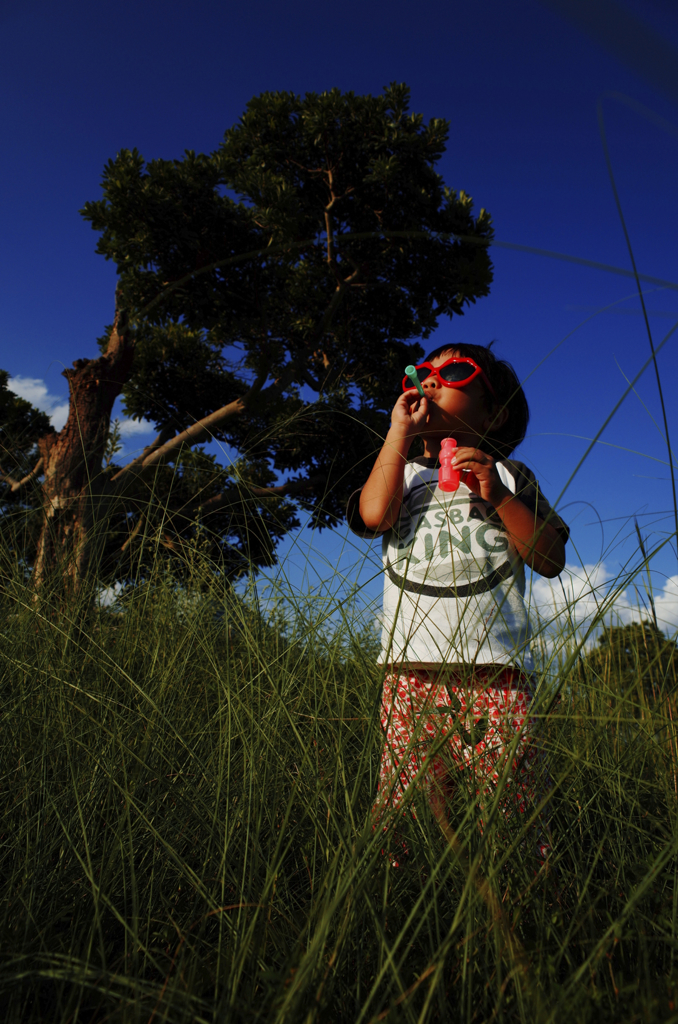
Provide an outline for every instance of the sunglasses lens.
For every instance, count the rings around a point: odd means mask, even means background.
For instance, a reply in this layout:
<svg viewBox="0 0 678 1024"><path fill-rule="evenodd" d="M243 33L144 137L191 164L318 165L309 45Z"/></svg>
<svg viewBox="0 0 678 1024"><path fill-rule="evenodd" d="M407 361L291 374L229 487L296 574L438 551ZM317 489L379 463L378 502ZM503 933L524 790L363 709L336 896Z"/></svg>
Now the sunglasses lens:
<svg viewBox="0 0 678 1024"><path fill-rule="evenodd" d="M422 366L417 368L417 375L421 383L430 375L432 371L427 367Z"/></svg>
<svg viewBox="0 0 678 1024"><path fill-rule="evenodd" d="M462 362L452 363L442 368L439 373L442 379L450 383L459 383L468 380L474 374L475 369L471 364Z"/></svg>

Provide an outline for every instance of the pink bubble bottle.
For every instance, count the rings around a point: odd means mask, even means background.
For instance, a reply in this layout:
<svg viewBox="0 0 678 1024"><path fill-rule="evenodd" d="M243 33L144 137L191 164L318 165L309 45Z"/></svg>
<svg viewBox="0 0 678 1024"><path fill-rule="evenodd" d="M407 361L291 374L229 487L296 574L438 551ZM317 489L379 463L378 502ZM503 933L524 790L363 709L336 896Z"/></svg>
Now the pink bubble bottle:
<svg viewBox="0 0 678 1024"><path fill-rule="evenodd" d="M440 464L438 479L438 485L442 491L450 492L454 492L458 490L460 483L460 472L452 466L452 461L455 455L457 447L457 443L455 439L451 438L445 438L442 442L439 458Z"/></svg>
<svg viewBox="0 0 678 1024"><path fill-rule="evenodd" d="M474 494L480 494L480 485L474 473L469 470L462 473L451 465L456 453L457 443L454 438L447 438L442 441L439 458L440 466L438 480L438 485L443 492L454 492L458 490L461 480Z"/></svg>

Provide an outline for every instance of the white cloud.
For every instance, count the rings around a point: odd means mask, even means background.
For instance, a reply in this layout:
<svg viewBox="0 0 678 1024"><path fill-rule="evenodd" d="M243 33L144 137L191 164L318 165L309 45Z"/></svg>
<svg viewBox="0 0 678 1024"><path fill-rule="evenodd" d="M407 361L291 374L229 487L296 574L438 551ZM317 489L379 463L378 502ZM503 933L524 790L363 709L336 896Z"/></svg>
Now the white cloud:
<svg viewBox="0 0 678 1024"><path fill-rule="evenodd" d="M591 620L604 606L609 589L611 575L603 563L581 565L567 565L561 575L554 580L534 575L532 583L531 594L533 606L543 620L560 620L583 624Z"/></svg>
<svg viewBox="0 0 678 1024"><path fill-rule="evenodd" d="M13 393L26 400L49 416L51 424L57 431L61 430L66 421L68 413L68 401L62 397L51 394L43 380L38 378L24 377L20 375L11 378L9 388Z"/></svg>
<svg viewBox="0 0 678 1024"><path fill-rule="evenodd" d="M124 585L118 580L113 586L101 587L98 594L98 603L100 608L110 608L114 606L124 591Z"/></svg>
<svg viewBox="0 0 678 1024"><path fill-rule="evenodd" d="M57 432L61 431L67 420L69 407L68 403L61 403L54 406L50 414L50 421L52 425Z"/></svg>
<svg viewBox="0 0 678 1024"><path fill-rule="evenodd" d="M12 392L28 401L50 417L50 421L55 430L60 431L66 423L69 408L68 401L62 397L51 394L43 380L39 378L26 377L19 375L11 378L9 387ZM138 421L126 418L119 419L121 435L122 439L155 432L153 424L145 420Z"/></svg>
<svg viewBox="0 0 678 1024"><path fill-rule="evenodd" d="M562 641L581 633L595 623L626 623L651 619L652 613L648 596L645 575L616 575L602 562L583 565L567 565L561 576L553 580L534 576L531 590L531 603L534 616L538 621L548 646L553 648L556 636ZM678 632L678 575L664 578L653 594L658 626L670 637Z"/></svg>
<svg viewBox="0 0 678 1024"><path fill-rule="evenodd" d="M155 433L155 426L150 422L144 419L140 420L135 420L124 418L119 420L121 437L126 438L142 434Z"/></svg>
<svg viewBox="0 0 678 1024"><path fill-rule="evenodd" d="M655 596L655 605L658 622L661 628L669 632L678 629L678 574L667 578L664 583L663 590Z"/></svg>

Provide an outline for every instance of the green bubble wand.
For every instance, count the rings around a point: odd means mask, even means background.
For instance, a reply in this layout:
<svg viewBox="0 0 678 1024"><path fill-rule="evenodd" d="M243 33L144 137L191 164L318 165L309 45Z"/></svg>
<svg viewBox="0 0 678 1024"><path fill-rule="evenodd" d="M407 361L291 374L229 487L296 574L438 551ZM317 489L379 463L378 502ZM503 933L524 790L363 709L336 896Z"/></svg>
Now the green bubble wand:
<svg viewBox="0 0 678 1024"><path fill-rule="evenodd" d="M414 386L415 386L421 397L425 397L425 393L417 373L416 367L413 365L409 365L405 367L405 374L412 382Z"/></svg>

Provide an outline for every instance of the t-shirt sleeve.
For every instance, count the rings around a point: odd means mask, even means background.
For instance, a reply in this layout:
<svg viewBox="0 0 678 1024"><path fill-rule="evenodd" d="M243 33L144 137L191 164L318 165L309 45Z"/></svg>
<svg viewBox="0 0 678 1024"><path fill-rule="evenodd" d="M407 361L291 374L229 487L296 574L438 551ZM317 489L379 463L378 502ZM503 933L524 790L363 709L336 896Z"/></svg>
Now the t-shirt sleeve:
<svg viewBox="0 0 678 1024"><path fill-rule="evenodd" d="M516 485L516 496L543 521L554 527L561 537L563 542L567 542L570 532L569 527L552 508L544 495L534 474L525 464L511 460L506 460L505 465L514 478Z"/></svg>
<svg viewBox="0 0 678 1024"><path fill-rule="evenodd" d="M368 528L365 524L360 514L359 506L362 487L351 494L348 500L346 511L346 516L348 525L351 531L357 535L363 537L373 539L383 536L386 530L373 530Z"/></svg>

